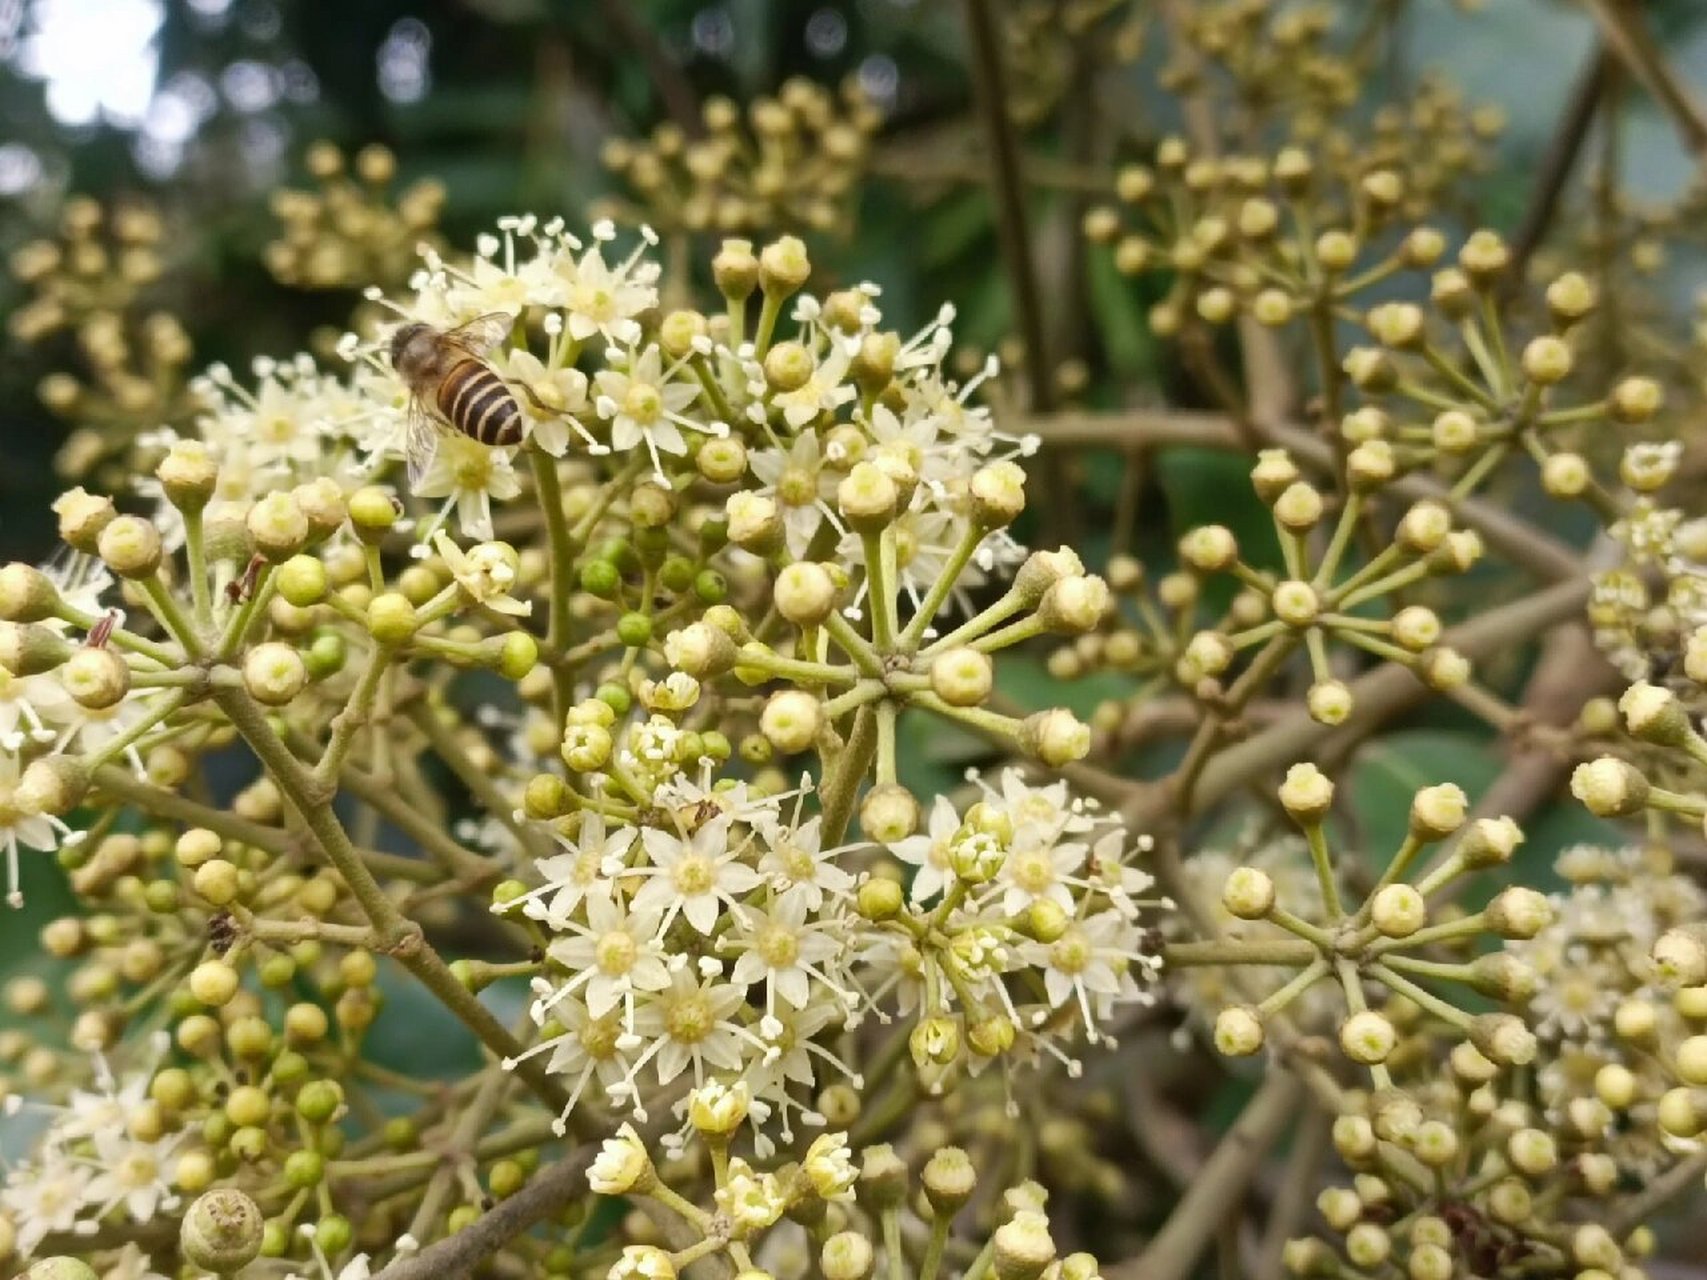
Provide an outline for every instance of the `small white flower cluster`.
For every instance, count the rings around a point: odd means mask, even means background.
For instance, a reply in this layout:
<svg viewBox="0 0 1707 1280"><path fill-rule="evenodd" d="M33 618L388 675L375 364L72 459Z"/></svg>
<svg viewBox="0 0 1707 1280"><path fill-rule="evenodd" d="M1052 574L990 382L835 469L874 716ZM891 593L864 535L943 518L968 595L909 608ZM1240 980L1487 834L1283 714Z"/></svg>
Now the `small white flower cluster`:
<svg viewBox="0 0 1707 1280"><path fill-rule="evenodd" d="M550 929L549 977L536 978L533 1014L544 1034L533 1050L571 1082L571 1110L595 1082L607 1097L644 1119L652 1075L661 1087L687 1071L697 1087L720 1081L748 1090L756 1122L777 1115L777 1134L792 1138L793 1111L807 1124L823 1123L795 1094L844 1079L859 1086L858 1045L844 1057L822 1042L874 1018L908 1017L914 1060L938 1083L962 1061L974 1073L1019 1047L1049 1054L1078 1071L1057 1040L1105 1041L1119 1007L1152 999L1147 987L1159 962L1137 921L1151 877L1124 862L1132 842L1119 821L1069 797L1064 784L1034 787L1010 769L964 813L940 798L927 833L896 842L889 851L918 868L908 896L897 879L871 874L871 846L824 847L820 817L802 818L805 792L760 796L741 783L671 775L630 822L605 816L628 808L595 792L572 835L551 829L563 852L537 861L541 885L494 908L520 912Z"/></svg>
<svg viewBox="0 0 1707 1280"><path fill-rule="evenodd" d="M89 1236L115 1217L139 1226L175 1209L179 1202L171 1184L176 1151L186 1135L180 1132L151 1137L140 1136L129 1120L145 1107L152 1066L116 1078L97 1055L94 1088L73 1090L63 1107L30 1106L29 1111L48 1113L47 1129L33 1144L29 1158L11 1169L0 1189L0 1215L15 1225L17 1254L28 1259L49 1235ZM128 1250L121 1274L143 1280L152 1275L146 1255ZM15 1107L2 1114L19 1115L19 1125L32 1118Z"/></svg>

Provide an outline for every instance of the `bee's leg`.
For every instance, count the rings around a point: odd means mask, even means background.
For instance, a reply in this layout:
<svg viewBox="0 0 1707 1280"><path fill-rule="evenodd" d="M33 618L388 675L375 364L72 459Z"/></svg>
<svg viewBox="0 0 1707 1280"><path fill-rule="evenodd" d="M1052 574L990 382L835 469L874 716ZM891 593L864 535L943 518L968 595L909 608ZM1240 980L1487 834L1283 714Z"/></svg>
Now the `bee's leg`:
<svg viewBox="0 0 1707 1280"><path fill-rule="evenodd" d="M534 391L531 386L524 382L515 381L504 379L505 385L515 391L519 391L537 408L543 412L553 414L561 412L541 400Z"/></svg>

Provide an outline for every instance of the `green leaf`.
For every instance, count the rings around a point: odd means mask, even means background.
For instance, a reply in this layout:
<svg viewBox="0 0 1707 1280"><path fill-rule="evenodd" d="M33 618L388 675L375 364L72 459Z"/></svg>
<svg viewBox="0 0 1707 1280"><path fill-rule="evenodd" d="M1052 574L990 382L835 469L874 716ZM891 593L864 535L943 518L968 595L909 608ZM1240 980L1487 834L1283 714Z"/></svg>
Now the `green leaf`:
<svg viewBox="0 0 1707 1280"><path fill-rule="evenodd" d="M1468 731L1410 730L1388 735L1360 751L1345 786L1363 850L1372 867L1381 868L1406 837L1410 803L1417 789L1447 783L1457 783L1473 801L1499 772L1498 761L1481 737Z"/></svg>

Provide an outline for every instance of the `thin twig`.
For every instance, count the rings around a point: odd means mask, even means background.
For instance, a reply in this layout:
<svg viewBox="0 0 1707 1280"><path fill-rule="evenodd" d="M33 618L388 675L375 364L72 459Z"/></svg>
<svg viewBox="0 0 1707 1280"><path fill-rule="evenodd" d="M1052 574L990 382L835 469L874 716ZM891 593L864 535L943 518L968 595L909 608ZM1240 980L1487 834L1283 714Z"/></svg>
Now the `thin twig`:
<svg viewBox="0 0 1707 1280"><path fill-rule="evenodd" d="M1693 97L1667 61L1662 47L1648 26L1641 7L1621 0L1589 0L1589 5L1609 46L1633 76L1648 89L1675 125L1685 146L1699 161L1707 162L1707 112Z"/></svg>

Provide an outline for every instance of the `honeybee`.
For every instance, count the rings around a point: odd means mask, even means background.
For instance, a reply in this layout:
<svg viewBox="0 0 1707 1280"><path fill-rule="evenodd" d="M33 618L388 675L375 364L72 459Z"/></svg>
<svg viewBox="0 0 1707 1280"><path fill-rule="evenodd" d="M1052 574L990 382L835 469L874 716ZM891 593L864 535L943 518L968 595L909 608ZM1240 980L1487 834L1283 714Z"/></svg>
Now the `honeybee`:
<svg viewBox="0 0 1707 1280"><path fill-rule="evenodd" d="M419 321L403 324L390 339L390 362L411 393L408 415L406 455L410 484L417 484L433 459L440 422L486 446L511 446L521 443L525 431L522 411L509 383L488 363L489 353L507 337L515 321L508 313L495 312L482 315L454 329L442 330Z"/></svg>

